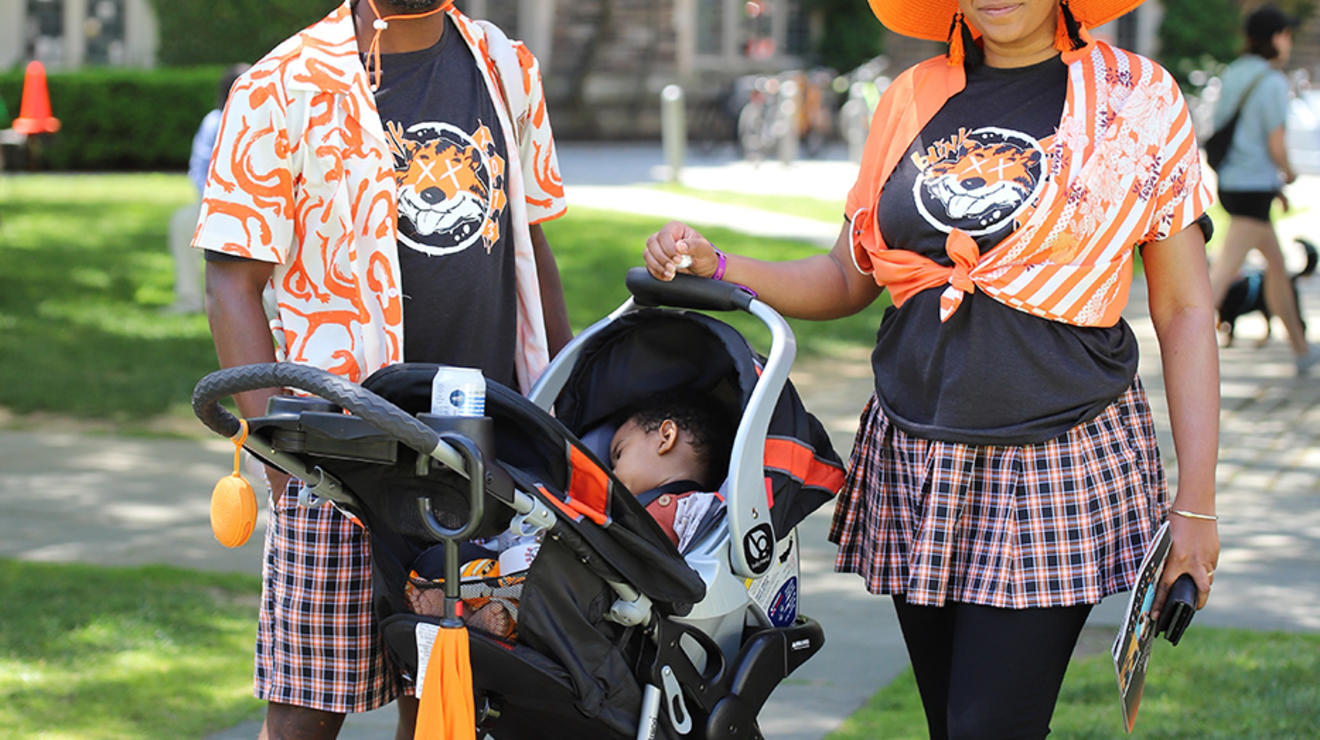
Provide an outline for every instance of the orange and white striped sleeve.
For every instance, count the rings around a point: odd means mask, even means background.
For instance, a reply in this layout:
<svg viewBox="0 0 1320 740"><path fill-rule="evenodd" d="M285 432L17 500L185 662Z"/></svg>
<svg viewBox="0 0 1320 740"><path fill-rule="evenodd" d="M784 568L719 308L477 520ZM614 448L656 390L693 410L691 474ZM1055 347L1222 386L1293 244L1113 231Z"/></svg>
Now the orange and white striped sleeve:
<svg viewBox="0 0 1320 740"><path fill-rule="evenodd" d="M1157 83L1167 85L1173 96L1173 103L1169 108L1168 122L1164 129L1169 133L1160 153L1160 171L1153 197L1154 205L1149 229L1142 239L1142 243L1165 239L1193 225L1206 211L1213 202L1214 196L1203 175L1199 148L1188 108L1181 92L1171 75L1159 68L1163 73Z"/></svg>

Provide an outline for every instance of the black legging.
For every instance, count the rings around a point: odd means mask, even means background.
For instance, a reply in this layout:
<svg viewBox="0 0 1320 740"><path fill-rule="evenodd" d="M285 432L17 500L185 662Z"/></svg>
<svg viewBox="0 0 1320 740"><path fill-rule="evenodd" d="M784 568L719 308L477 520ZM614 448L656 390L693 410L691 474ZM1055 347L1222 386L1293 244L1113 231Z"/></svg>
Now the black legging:
<svg viewBox="0 0 1320 740"><path fill-rule="evenodd" d="M951 602L941 607L912 606L896 595L895 606L924 707L932 740L971 738L979 740L1035 740L1046 736L1059 689L1079 634L1092 605L1039 609L1014 610Z"/></svg>

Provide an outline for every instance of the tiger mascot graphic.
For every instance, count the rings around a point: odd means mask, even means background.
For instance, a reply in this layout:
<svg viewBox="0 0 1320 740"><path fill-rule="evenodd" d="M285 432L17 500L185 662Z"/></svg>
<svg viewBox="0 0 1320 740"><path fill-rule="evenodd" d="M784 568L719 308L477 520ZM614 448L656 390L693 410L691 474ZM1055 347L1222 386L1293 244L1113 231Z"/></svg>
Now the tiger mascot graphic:
<svg viewBox="0 0 1320 740"><path fill-rule="evenodd" d="M505 206L504 179L504 159L499 156L489 129L482 124L473 136L452 125L438 122L419 123L404 130L390 121L388 135L394 160L400 243L429 255L444 255L463 251L480 240L488 253L498 240L500 220Z"/></svg>
<svg viewBox="0 0 1320 740"><path fill-rule="evenodd" d="M1024 206L1032 202L1043 184L1044 153L1038 141L1021 133L997 128L984 128L969 132L964 130L927 148L925 155L914 156L919 172L914 188L914 197L921 213L932 226L946 233L957 227L974 237L994 232L1009 224Z"/></svg>

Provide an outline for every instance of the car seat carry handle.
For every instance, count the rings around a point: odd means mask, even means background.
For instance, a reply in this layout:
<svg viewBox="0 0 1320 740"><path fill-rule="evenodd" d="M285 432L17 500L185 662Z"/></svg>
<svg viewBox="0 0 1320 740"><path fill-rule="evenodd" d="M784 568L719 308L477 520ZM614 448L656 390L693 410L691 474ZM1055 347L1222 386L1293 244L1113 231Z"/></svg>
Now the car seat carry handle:
<svg viewBox="0 0 1320 740"><path fill-rule="evenodd" d="M625 282L637 305L644 307L664 306L702 310L719 311L747 310L755 295L741 285L685 274L678 274L670 281L662 281L654 277L643 267L633 267L628 270Z"/></svg>
<svg viewBox="0 0 1320 740"><path fill-rule="evenodd" d="M468 475L462 456L436 432L380 396L342 377L314 367L288 362L279 362L240 366L218 370L202 378L195 387L192 399L193 412L208 428L225 437L233 437L240 429L239 420L220 405L217 400L244 391L278 387L288 387L310 392L347 410L421 454L431 457L464 476Z"/></svg>
<svg viewBox="0 0 1320 740"><path fill-rule="evenodd" d="M773 527L764 469L765 440L774 409L786 383L796 352L796 341L790 327L781 315L746 289L735 284L682 274L667 282L656 279L644 267L633 267L627 273L626 284L638 306L668 306L706 310L743 310L759 319L772 334L769 355L746 405L747 410L740 422L733 444L726 502L731 537L729 559L734 573L745 578L758 578L769 570L778 536Z"/></svg>

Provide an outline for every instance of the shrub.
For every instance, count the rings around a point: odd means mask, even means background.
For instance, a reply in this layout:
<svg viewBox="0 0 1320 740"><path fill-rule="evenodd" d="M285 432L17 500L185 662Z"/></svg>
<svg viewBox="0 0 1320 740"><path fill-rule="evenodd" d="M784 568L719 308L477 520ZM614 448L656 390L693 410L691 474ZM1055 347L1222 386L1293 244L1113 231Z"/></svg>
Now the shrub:
<svg viewBox="0 0 1320 740"><path fill-rule="evenodd" d="M104 68L93 68L49 74L48 81L53 113L62 122L60 131L41 144L41 166L50 170L119 170L186 169L192 139L203 116L214 107L222 68L209 66L147 70ZM0 73L0 94L13 116L18 113L23 83L23 72Z"/></svg>
<svg viewBox="0 0 1320 740"><path fill-rule="evenodd" d="M253 63L276 45L297 31L321 18L339 5L339 0L225 0L221 2L180 2L176 0L152 0L159 27L158 63L168 65L226 64L241 62Z"/></svg>

